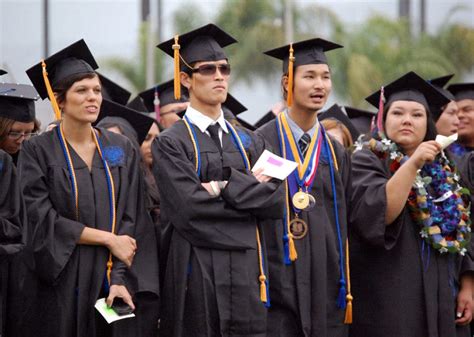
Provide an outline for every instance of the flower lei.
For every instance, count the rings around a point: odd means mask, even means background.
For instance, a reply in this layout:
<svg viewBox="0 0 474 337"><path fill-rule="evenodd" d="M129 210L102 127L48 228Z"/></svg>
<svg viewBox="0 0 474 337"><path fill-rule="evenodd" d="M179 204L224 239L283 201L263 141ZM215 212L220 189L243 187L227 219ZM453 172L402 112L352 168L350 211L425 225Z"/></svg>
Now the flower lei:
<svg viewBox="0 0 474 337"><path fill-rule="evenodd" d="M443 153L432 163L426 164L417 172L414 183L407 202L412 219L421 227L420 236L435 249L442 253L457 253L464 256L467 250L466 246L470 243L471 231L470 208L470 194L469 190L460 186L459 182L460 178L452 162ZM382 159L389 157L389 167L391 174L395 173L398 168L409 158L403 154L395 143L385 137L380 141L373 138L364 145ZM430 192L427 191L430 186Z"/></svg>

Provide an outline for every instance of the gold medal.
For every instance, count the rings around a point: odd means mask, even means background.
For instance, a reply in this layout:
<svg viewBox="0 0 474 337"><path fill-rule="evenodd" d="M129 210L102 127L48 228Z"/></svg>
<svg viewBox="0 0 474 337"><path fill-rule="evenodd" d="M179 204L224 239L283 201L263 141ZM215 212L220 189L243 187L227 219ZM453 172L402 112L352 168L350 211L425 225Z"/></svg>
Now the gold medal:
<svg viewBox="0 0 474 337"><path fill-rule="evenodd" d="M294 194L292 198L292 202L294 207L298 209L302 210L308 207L310 202L309 194L301 191L300 189L300 191Z"/></svg>
<svg viewBox="0 0 474 337"><path fill-rule="evenodd" d="M293 237L293 239L301 239L305 237L307 233L308 229L308 227L305 221L297 217L290 222L289 228L290 226L290 231Z"/></svg>

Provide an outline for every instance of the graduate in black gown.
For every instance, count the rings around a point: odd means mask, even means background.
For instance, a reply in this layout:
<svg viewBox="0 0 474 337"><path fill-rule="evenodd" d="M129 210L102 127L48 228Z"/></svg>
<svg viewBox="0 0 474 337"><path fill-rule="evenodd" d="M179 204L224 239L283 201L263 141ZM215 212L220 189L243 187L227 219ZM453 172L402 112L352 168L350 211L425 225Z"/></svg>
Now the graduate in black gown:
<svg viewBox="0 0 474 337"><path fill-rule="evenodd" d="M160 233L157 231L154 213L150 213L149 206L149 187L146 180L146 170L144 162L140 156L140 173L139 196L144 199L140 203L146 205L146 213L143 209L138 215L140 218L140 231L135 236L139 250L137 254L135 262L132 266L132 271L139 273L142 268L148 268L150 275L155 275L155 280L159 279L158 261L159 257L159 247ZM141 152L141 147L148 137L149 130L157 127L154 119L144 114L134 110L121 104L104 99L101 106L101 111L97 120L97 127L104 128L108 130L125 136L130 140L139 153ZM136 305L136 324L134 336L146 336L155 337L157 333L159 314L159 284L157 283L151 287L138 288L134 296L134 302ZM141 262L146 262L146 265L140 265Z"/></svg>
<svg viewBox="0 0 474 337"><path fill-rule="evenodd" d="M0 252L0 336L15 336L6 333L6 326L8 322L8 317L12 308L8 305L11 301L12 289L10 285L20 281L15 279L11 279L10 273L11 263L16 263L15 257L23 250L26 238L24 231L26 220L26 212L20 190L19 180L16 168L10 155L0 149Z"/></svg>
<svg viewBox="0 0 474 337"><path fill-rule="evenodd" d="M36 135L39 123L35 120L35 101L40 97L32 85L9 83L0 83L0 149L8 153L12 158L15 165L16 165L20 149L23 142Z"/></svg>
<svg viewBox="0 0 474 337"><path fill-rule="evenodd" d="M448 103L448 99L415 73L410 72L367 98L372 105L380 107L374 137L364 145L363 149L354 153L352 160L353 192L351 218L351 255L352 289L355 297L353 322L350 333L350 337L419 337L444 337L469 336L469 323L472 318L472 274L474 267L470 250L470 192L462 188L471 185L463 182L472 178L458 172L456 165L440 152L442 147L435 140L436 130L430 116L430 109L439 108Z"/></svg>
<svg viewBox="0 0 474 337"><path fill-rule="evenodd" d="M267 335L278 337L334 337L347 336L348 330L345 320L346 296L349 315L351 298L346 267L347 212L351 184L350 175L350 158L342 146L328 136L317 120L317 113L326 103L332 87L331 76L325 52L342 46L331 42L315 38L272 50L264 53L284 61L282 83L288 108L258 130L281 156L299 163L299 167L287 179L287 192L286 219L277 222L267 221L264 229L269 259L270 292L272 303L269 314ZM348 314L347 322L351 321Z"/></svg>
<svg viewBox="0 0 474 337"><path fill-rule="evenodd" d="M99 298L106 297L109 306L119 297L134 310L132 296L135 289L142 289L146 286L153 287L157 281L146 267L136 275L129 270L138 257L134 259L137 248L135 236L140 226L138 214L144 207L140 206L138 152L125 137L90 127L98 116L102 100L100 80L94 70L98 66L84 41L80 40L29 69L27 73L41 97L50 99L57 119L62 116L62 123L52 130L32 139L24 144L19 161L19 172L28 215L28 234L27 247L31 251L33 270L24 287L25 302L18 318L16 336L93 336L126 335L128 319L108 325L93 307Z"/></svg>
<svg viewBox="0 0 474 337"><path fill-rule="evenodd" d="M280 184L261 174L261 169L251 174L250 169L265 149L265 140L244 129L236 128L224 120L221 105L226 100L230 66L222 48L236 41L212 23L205 26L159 45L168 55L173 55L172 44L180 44L181 71L177 76L190 93L190 104L183 119L161 134L153 150L156 175L161 197L161 213L165 229L162 251L167 250L167 258L162 295L161 335L177 337L193 336L200 337L249 336L266 337L266 307L269 303L266 273L266 254L261 229L259 225L260 219L283 216L283 196L279 188Z"/></svg>

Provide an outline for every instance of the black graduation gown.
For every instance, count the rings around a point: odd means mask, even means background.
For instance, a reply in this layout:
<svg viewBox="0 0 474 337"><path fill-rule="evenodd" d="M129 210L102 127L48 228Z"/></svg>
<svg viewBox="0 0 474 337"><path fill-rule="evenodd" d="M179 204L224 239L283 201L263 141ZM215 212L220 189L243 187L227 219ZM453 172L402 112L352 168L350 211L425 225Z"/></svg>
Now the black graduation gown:
<svg viewBox="0 0 474 337"><path fill-rule="evenodd" d="M162 218L167 220L162 246L167 248L167 258L162 295L162 312L159 336L188 337L246 336L265 337L266 308L260 300L259 283L259 269L256 239L256 229L259 218L282 217L283 197L279 184L273 181L261 184L245 170L243 159L230 134L223 133L223 150L222 157L213 140L195 126L202 162L200 179L195 171L195 154L190 137L183 121L179 121L161 134L153 146L154 170L160 193ZM240 128L244 145L253 166L265 147L264 140ZM229 181L220 198L212 198L200 183L224 179Z"/></svg>
<svg viewBox="0 0 474 337"><path fill-rule="evenodd" d="M7 336L5 333L5 327L7 323L7 312L11 310L8 304L7 296L11 296L11 289L9 286L11 274L10 273L11 264L15 263L16 259L12 261L24 247L25 236L23 232L26 221L26 212L20 190L19 181L16 168L13 164L12 157L0 149L0 336Z"/></svg>
<svg viewBox="0 0 474 337"><path fill-rule="evenodd" d="M73 149L69 147L77 179L79 199L79 222L75 216L75 204L66 163L56 130L52 130L23 143L19 163L21 183L28 214L28 247L32 252L34 269L24 286L25 298L24 311L19 314L17 336L96 336L96 327L100 323L95 321L96 312L94 305L103 289L109 252L104 246L76 245L85 226L110 232L108 189L103 165L97 150L94 155L91 171ZM130 142L123 136L99 129L103 153L109 164L114 179L117 217L116 234L137 237L137 243L143 234L143 226L137 214L144 210L143 199L139 194L138 154ZM132 268L136 273L131 273L124 263L115 258L111 275L111 284L126 285L129 291L142 290L153 281L153 271L157 270L156 259L143 267L143 253L139 247ZM111 324L115 335L120 335L131 321L125 320ZM135 277L139 273L139 280Z"/></svg>
<svg viewBox="0 0 474 337"><path fill-rule="evenodd" d="M370 151L365 149L355 153L352 158L353 172L353 192L351 219L351 251L352 291L355 299L353 307L353 322L350 333L350 337L401 337L450 337L469 336L469 327L460 327L455 325L456 297L459 278L463 272L473 271L474 266L469 253L464 257L450 254L440 254L423 243L419 233L421 228L411 219L407 206L390 226L385 226L386 197L385 186L390 177L387 161L383 161Z"/></svg>
<svg viewBox="0 0 474 337"><path fill-rule="evenodd" d="M298 256L297 260L291 265L284 264L283 221L267 221L264 228L269 262L271 307L268 318L268 336L277 337L292 337L296 336L315 337L332 337L347 336L348 329L344 322L345 310L337 308L336 302L339 288L340 270L338 242L336 224L334 216L333 197L328 159L323 147L319 164L311 193L316 198L316 205L310 212L302 212L302 218L308 225L308 233L303 239L294 240ZM342 240L344 246L347 236L347 205L351 189L350 168L350 157L337 142L332 141L340 170L335 175L335 180ZM272 120L258 130L275 150L280 148L276 120ZM279 149L275 154L282 155Z"/></svg>

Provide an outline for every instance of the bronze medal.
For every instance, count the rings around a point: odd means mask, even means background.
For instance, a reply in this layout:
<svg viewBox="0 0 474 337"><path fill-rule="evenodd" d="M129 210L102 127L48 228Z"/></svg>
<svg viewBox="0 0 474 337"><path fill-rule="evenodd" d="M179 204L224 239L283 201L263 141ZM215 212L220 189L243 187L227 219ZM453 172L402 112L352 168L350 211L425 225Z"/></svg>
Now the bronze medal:
<svg viewBox="0 0 474 337"><path fill-rule="evenodd" d="M308 227L305 221L299 218L294 218L290 223L290 231L293 237L293 239L301 239L305 237L307 233L308 229Z"/></svg>
<svg viewBox="0 0 474 337"><path fill-rule="evenodd" d="M300 210L302 210L308 207L310 202L309 195L310 194L300 191L296 193L295 193L292 198L292 202L294 207Z"/></svg>

